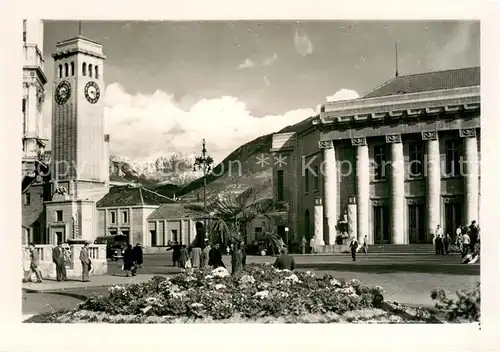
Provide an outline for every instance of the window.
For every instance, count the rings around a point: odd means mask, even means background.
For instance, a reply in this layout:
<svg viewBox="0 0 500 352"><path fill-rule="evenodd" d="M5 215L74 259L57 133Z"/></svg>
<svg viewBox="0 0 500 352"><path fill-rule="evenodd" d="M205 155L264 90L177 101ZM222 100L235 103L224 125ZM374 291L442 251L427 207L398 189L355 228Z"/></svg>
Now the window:
<svg viewBox="0 0 500 352"><path fill-rule="evenodd" d="M110 218L111 218L110 220L111 224L116 224L116 213L115 211L111 211L110 214Z"/></svg>
<svg viewBox="0 0 500 352"><path fill-rule="evenodd" d="M64 66L64 71L65 77L68 77L69 73L69 70L68 63L65 63Z"/></svg>
<svg viewBox="0 0 500 352"><path fill-rule="evenodd" d="M92 64L89 64L88 67L88 71L89 77L92 77L92 67L93 69Z"/></svg>
<svg viewBox="0 0 500 352"><path fill-rule="evenodd" d="M122 214L122 222L124 223L128 223L128 211L123 211Z"/></svg>
<svg viewBox="0 0 500 352"><path fill-rule="evenodd" d="M387 156L387 149L386 145L380 145L374 147L374 179L377 180L385 180L386 178Z"/></svg>
<svg viewBox="0 0 500 352"><path fill-rule="evenodd" d="M172 229L171 232L171 240L175 242L179 241L178 240L178 230L176 229Z"/></svg>
<svg viewBox="0 0 500 352"><path fill-rule="evenodd" d="M23 21L23 42L26 43L27 39L27 21L25 18Z"/></svg>
<svg viewBox="0 0 500 352"><path fill-rule="evenodd" d="M309 169L307 169L305 170L304 181L304 185L305 193L308 193L309 191Z"/></svg>
<svg viewBox="0 0 500 352"><path fill-rule="evenodd" d="M458 140L447 140L445 145L446 151L446 176L451 177L459 175L460 171L460 146Z"/></svg>
<svg viewBox="0 0 500 352"><path fill-rule="evenodd" d="M23 196L23 203L25 206L29 206L30 204L30 193L24 193Z"/></svg>
<svg viewBox="0 0 500 352"><path fill-rule="evenodd" d="M261 227L255 227L254 229L255 239L257 240L262 237L263 233L263 228Z"/></svg>
<svg viewBox="0 0 500 352"><path fill-rule="evenodd" d="M315 166L314 169L314 174L316 175L313 175L314 179L313 180L314 189L312 189L316 192L319 191L319 166Z"/></svg>
<svg viewBox="0 0 500 352"><path fill-rule="evenodd" d="M82 65L82 75L85 76L86 76L87 66L88 65L84 62Z"/></svg>
<svg viewBox="0 0 500 352"><path fill-rule="evenodd" d="M422 143L417 142L409 144L409 159L410 167L409 171L410 173L409 178L414 178L423 177L423 172L422 174L424 160L423 159L423 147Z"/></svg>
<svg viewBox="0 0 500 352"><path fill-rule="evenodd" d="M56 212L56 221L58 222L62 222L63 220L63 211L59 210L57 211Z"/></svg>
<svg viewBox="0 0 500 352"><path fill-rule="evenodd" d="M71 68L71 76L74 76L75 74L75 67L74 62L71 62L70 66Z"/></svg>
<svg viewBox="0 0 500 352"><path fill-rule="evenodd" d="M277 200L279 201L283 201L284 199L283 189L284 187L284 174L283 170L278 170L277 173Z"/></svg>
<svg viewBox="0 0 500 352"><path fill-rule="evenodd" d="M99 78L99 74L98 67L97 64L94 69L95 77L97 79Z"/></svg>
<svg viewBox="0 0 500 352"><path fill-rule="evenodd" d="M61 78L62 78L63 70L63 69L62 65L59 65L58 68L58 77Z"/></svg>

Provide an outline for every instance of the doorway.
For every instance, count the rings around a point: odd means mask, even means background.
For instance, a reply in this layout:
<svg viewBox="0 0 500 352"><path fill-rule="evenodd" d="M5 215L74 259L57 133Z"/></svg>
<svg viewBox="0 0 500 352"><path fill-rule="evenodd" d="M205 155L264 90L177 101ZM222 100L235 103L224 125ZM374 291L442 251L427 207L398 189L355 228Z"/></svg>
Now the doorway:
<svg viewBox="0 0 500 352"><path fill-rule="evenodd" d="M408 207L408 223L409 243L411 244L426 243L425 234L425 221L424 217L425 215L424 204L409 204Z"/></svg>
<svg viewBox="0 0 500 352"><path fill-rule="evenodd" d="M381 205L379 206L373 206L374 221L373 222L374 244L386 244L390 243L389 234L389 213L387 205Z"/></svg>
<svg viewBox="0 0 500 352"><path fill-rule="evenodd" d="M449 234L453 237L458 226L462 225L462 208L461 203L457 202L450 203L445 203L445 216L444 233Z"/></svg>

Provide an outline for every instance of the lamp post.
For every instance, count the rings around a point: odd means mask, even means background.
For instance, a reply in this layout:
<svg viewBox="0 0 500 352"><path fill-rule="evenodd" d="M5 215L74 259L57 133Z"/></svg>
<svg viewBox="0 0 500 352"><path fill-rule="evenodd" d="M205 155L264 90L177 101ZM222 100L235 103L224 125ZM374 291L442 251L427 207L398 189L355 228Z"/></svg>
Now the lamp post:
<svg viewBox="0 0 500 352"><path fill-rule="evenodd" d="M193 171L199 170L203 170L203 208L206 213L206 176L212 171L213 158L207 153L205 139L202 139L202 150L200 156L195 158L194 166ZM204 218L205 240L208 236L206 226L206 218Z"/></svg>

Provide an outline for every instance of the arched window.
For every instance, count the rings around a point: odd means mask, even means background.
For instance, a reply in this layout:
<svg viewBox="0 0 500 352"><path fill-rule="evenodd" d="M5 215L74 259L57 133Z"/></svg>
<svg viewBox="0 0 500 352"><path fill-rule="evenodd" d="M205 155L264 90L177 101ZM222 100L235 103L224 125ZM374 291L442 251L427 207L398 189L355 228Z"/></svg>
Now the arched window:
<svg viewBox="0 0 500 352"><path fill-rule="evenodd" d="M68 63L65 63L64 65L65 77L68 77Z"/></svg>
<svg viewBox="0 0 500 352"><path fill-rule="evenodd" d="M62 78L62 65L59 65L58 68L59 73L58 71L58 77L61 78Z"/></svg>
<svg viewBox="0 0 500 352"><path fill-rule="evenodd" d="M99 77L99 73L97 64L94 69L95 73L95 78L98 79Z"/></svg>
<svg viewBox="0 0 500 352"><path fill-rule="evenodd" d="M89 77L92 77L92 64L89 64L88 69L89 73Z"/></svg>
<svg viewBox="0 0 500 352"><path fill-rule="evenodd" d="M85 76L86 76L86 74L87 66L85 62L82 64L82 75Z"/></svg>
<svg viewBox="0 0 500 352"><path fill-rule="evenodd" d="M71 68L71 76L74 76L75 74L75 67L74 62L71 62L70 66Z"/></svg>

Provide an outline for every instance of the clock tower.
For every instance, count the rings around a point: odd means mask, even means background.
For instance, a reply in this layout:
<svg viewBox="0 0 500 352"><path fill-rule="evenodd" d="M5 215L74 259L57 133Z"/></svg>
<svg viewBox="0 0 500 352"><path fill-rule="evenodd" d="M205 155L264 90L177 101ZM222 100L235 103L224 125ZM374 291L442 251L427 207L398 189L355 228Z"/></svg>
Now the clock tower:
<svg viewBox="0 0 500 352"><path fill-rule="evenodd" d="M52 56L54 60L54 75L52 105L52 167L51 174L53 199L45 203L50 244L74 238L92 241L97 237L98 229L96 202L109 191L109 168L108 153L109 135L105 135L104 112L104 82L103 78L105 57L101 44L79 35L73 38L56 43L56 51Z"/></svg>

